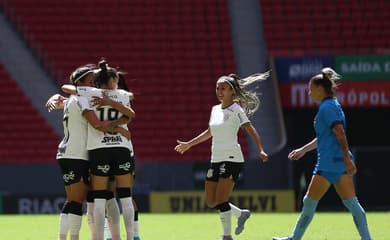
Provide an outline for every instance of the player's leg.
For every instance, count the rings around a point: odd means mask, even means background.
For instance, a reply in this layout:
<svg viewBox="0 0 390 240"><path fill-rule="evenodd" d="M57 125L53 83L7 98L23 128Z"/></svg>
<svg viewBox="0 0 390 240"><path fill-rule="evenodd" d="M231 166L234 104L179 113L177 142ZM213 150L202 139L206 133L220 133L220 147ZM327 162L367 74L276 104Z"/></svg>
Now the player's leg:
<svg viewBox="0 0 390 240"><path fill-rule="evenodd" d="M231 239L231 223L232 207L231 209L232 204L229 203L229 199L233 190L235 183L238 179L238 178L243 166L243 163L227 162L223 162L219 167L219 176L218 183L216 191L216 200L217 206L220 212L220 217L223 229L223 239ZM238 209L236 208L232 211L237 211Z"/></svg>
<svg viewBox="0 0 390 240"><path fill-rule="evenodd" d="M67 197L62 208L60 215L59 221L58 238L60 240L65 240L67 239L67 235L69 228L68 219L69 207L70 199ZM70 192L70 188L69 186L65 186L65 191L67 196L68 196Z"/></svg>
<svg viewBox="0 0 390 240"><path fill-rule="evenodd" d="M205 201L208 207L213 208L217 207L216 206L216 191L218 182L209 180L206 180L205 183Z"/></svg>
<svg viewBox="0 0 390 240"><path fill-rule="evenodd" d="M357 198L355 193L355 189L353 181L353 177L347 174L343 174L335 184L334 183L335 188L343 203L352 214L354 222L360 235L362 240L371 240L371 236L369 231L367 222L365 212L363 208L360 204Z"/></svg>
<svg viewBox="0 0 390 240"><path fill-rule="evenodd" d="M289 239L300 240L302 237L305 231L309 225L314 215L317 206L319 201L327 191L330 186L330 182L324 177L318 174L312 176L312 178L308 188L308 190L303 200L303 205L301 213L296 223L291 237L279 238L275 237L272 239Z"/></svg>
<svg viewBox="0 0 390 240"><path fill-rule="evenodd" d="M134 234L133 240L140 240L139 233L139 228L138 211L138 207L134 198L134 195L132 198L134 209L134 226L133 230Z"/></svg>
<svg viewBox="0 0 390 240"><path fill-rule="evenodd" d="M246 222L250 216L250 211L247 209L241 209L236 206L230 202L229 201L229 205L231 209L231 215L235 216L237 219L237 224L235 230L235 234L238 235L244 230L244 226ZM233 180L234 184L238 179L240 173L243 167L243 163L235 163L229 162L231 163L227 163L226 167L227 169L226 173L228 174L223 177L227 177Z"/></svg>
<svg viewBox="0 0 390 240"><path fill-rule="evenodd" d="M98 240L102 240L104 237L104 232L105 212L105 208L107 200L111 197L111 192L107 191L108 177L106 176L97 176L93 174L91 174L91 181L92 191L94 202L94 208L93 212L94 222L96 230L96 239Z"/></svg>
<svg viewBox="0 0 390 240"><path fill-rule="evenodd" d="M112 155L110 149L106 148L89 150L90 170L91 188L92 192L92 196L94 200L94 209L93 213L96 237L97 240L103 240L104 236L104 231L105 213L106 203L112 194L108 189L108 178L111 174L112 170Z"/></svg>
<svg viewBox="0 0 390 240"><path fill-rule="evenodd" d="M87 193L89 188L89 162L84 160L72 160L72 166L74 175L70 185L70 196L71 202L70 202L68 218L69 222L69 228L71 240L79 240L79 233L81 228L82 218L82 206L86 198Z"/></svg>
<svg viewBox="0 0 390 240"><path fill-rule="evenodd" d="M106 204L106 216L105 227L104 225L105 231L106 239L112 239L112 236L119 236L120 234L120 212L117 200L116 201L115 194L116 186L115 182L115 178L114 176L110 176L109 180L108 189L111 193L111 194Z"/></svg>
<svg viewBox="0 0 390 240"><path fill-rule="evenodd" d="M126 148L119 148L115 150L116 160L117 165L114 173L117 189L117 195L120 201L122 208L122 213L124 220L127 236L127 240L133 240L134 216L134 208L132 200L131 189L134 181L133 177L135 169L134 170L135 163L134 156L132 156L130 151Z"/></svg>
<svg viewBox="0 0 390 240"><path fill-rule="evenodd" d="M216 200L217 204L216 208L219 210L220 214L220 218L222 226L223 232L223 239L231 239L231 208L229 204L229 198L233 189L234 185L234 181L230 178L219 178L216 191Z"/></svg>
<svg viewBox="0 0 390 240"><path fill-rule="evenodd" d="M94 209L94 201L92 191L88 191L86 199L87 205L87 211L86 216L87 214L87 220L90 232L90 239L96 239L96 227L94 223L94 217L93 213Z"/></svg>
<svg viewBox="0 0 390 240"><path fill-rule="evenodd" d="M71 238L71 240L78 240L79 238L79 233L81 228L82 218L82 206L88 190L88 186L83 183L85 182L79 182L71 185L71 189L72 195L70 204L69 209L68 219L69 223L69 230ZM73 196L77 195L77 197Z"/></svg>
<svg viewBox="0 0 390 240"><path fill-rule="evenodd" d="M68 175L71 170L68 163L68 159L58 159L58 163L60 167L65 187L66 196L66 200L61 211L59 220L58 239L61 240L66 240L67 238L67 234L69 230L68 218L69 208L69 203L71 202L70 195L70 183Z"/></svg>
<svg viewBox="0 0 390 240"><path fill-rule="evenodd" d="M207 171L205 182L205 190L204 194L206 203L209 208L215 208L217 204L216 199L216 191L218 183L219 176L219 172L218 168L219 164L217 163L212 163Z"/></svg>
<svg viewBox="0 0 390 240"><path fill-rule="evenodd" d="M132 181L133 181L130 173L128 173L128 174L116 176L115 177L117 185L117 195L120 201L122 208L122 213L124 220L127 236L127 240L133 240L134 217L134 208L132 200L131 191Z"/></svg>

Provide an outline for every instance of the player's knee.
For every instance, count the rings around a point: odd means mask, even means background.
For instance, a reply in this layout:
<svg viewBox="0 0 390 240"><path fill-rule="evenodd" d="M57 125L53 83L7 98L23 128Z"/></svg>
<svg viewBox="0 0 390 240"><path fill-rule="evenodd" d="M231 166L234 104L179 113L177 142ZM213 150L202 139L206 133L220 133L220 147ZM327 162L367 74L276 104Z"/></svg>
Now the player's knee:
<svg viewBox="0 0 390 240"><path fill-rule="evenodd" d="M91 192L92 198L93 199L105 199L107 200L112 198L113 194L112 192L105 190L95 190L97 191L93 191Z"/></svg>
<svg viewBox="0 0 390 240"><path fill-rule="evenodd" d="M117 188L117 194L118 198L124 198L131 197L131 189L129 188Z"/></svg>
<svg viewBox="0 0 390 240"><path fill-rule="evenodd" d="M82 203L76 202L75 201L71 201L69 204L69 213L76 215L82 216Z"/></svg>

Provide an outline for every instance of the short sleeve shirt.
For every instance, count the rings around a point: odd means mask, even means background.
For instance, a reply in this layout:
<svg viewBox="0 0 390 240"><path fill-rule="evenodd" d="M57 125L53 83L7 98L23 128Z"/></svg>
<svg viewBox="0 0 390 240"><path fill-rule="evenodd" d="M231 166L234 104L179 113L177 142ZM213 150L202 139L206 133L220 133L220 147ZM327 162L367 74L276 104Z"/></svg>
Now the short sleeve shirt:
<svg viewBox="0 0 390 240"><path fill-rule="evenodd" d="M234 102L233 104L226 108L222 108L221 104L214 106L212 109L209 122L209 126L211 131L212 139L212 147L211 162L220 162L224 161L239 162L243 162L244 160L240 145L238 142L238 132L241 126L246 123L250 122L243 109L238 103Z"/></svg>
<svg viewBox="0 0 390 240"><path fill-rule="evenodd" d="M118 133L105 133L94 128L88 123L88 132L87 149L90 150L101 148L120 147L125 147L129 149L133 153L133 146L131 142L125 137ZM126 91L121 89L111 90L101 89L90 87L77 87L77 94L84 96L88 99L90 104L92 105L93 97L95 96L102 97L104 93L104 95L115 101L120 103L125 106L130 106L130 93ZM101 106L100 108L92 107L97 117L101 121L111 121L120 118L123 114L110 106ZM126 129L128 129L126 124L120 126Z"/></svg>
<svg viewBox="0 0 390 240"><path fill-rule="evenodd" d="M334 98L327 98L322 101L319 107L317 114L314 121L314 126L316 134L317 140L317 164L316 168L319 170L331 171L336 172L340 172L345 170L345 166L341 149L337 139L332 129L337 124L341 124L346 130L346 122L344 113L338 101ZM350 154L352 158L352 154L350 153Z"/></svg>
<svg viewBox="0 0 390 240"><path fill-rule="evenodd" d="M86 97L71 95L65 104L63 111L63 123L64 137L60 143L58 147L57 154L57 159L63 159L61 158L71 159L75 159L88 160L88 154L86 149L87 139L87 123L86 119L82 116L83 111L88 110L92 110Z"/></svg>

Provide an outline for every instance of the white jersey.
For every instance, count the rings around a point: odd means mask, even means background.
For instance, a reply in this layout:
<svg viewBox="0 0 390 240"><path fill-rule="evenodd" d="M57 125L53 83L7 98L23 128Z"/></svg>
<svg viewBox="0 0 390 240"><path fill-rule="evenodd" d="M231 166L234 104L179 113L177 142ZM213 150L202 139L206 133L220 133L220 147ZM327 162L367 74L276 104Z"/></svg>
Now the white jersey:
<svg viewBox="0 0 390 240"><path fill-rule="evenodd" d="M65 104L63 111L63 121L64 137L58 146L57 159L67 158L71 159L75 159L88 160L88 154L86 149L87 139L87 120L83 117L82 112L85 110L93 110L89 107L89 103L87 98L80 96L71 95Z"/></svg>
<svg viewBox="0 0 390 240"><path fill-rule="evenodd" d="M125 137L119 133L105 133L94 128L88 123L88 132L87 149L90 150L101 148L120 147L127 147L134 155L132 143ZM125 106L130 107L130 93L124 90L119 89L113 90L101 89L90 87L77 87L77 92L79 95L87 97L87 98L92 106L93 96L102 97L104 93L104 95L115 101L120 103ZM123 114L110 106L103 106L99 108L93 107L93 109L97 117L100 121L113 120L119 119ZM128 130L127 126L128 125L124 124L120 126Z"/></svg>
<svg viewBox="0 0 390 240"><path fill-rule="evenodd" d="M244 162L244 158L241 149L240 145L238 142L238 132L240 127L245 123L250 122L243 109L238 103L234 102L233 104L223 110L221 104L213 106L210 117L209 126L211 131L212 139L212 147L211 162L220 162L224 161L239 162Z"/></svg>

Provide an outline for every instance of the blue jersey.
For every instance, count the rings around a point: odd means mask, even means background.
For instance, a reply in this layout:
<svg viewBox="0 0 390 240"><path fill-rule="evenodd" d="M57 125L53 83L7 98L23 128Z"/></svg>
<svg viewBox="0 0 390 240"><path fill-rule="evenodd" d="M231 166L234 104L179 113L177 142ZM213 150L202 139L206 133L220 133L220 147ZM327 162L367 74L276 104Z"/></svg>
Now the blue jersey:
<svg viewBox="0 0 390 240"><path fill-rule="evenodd" d="M337 140L335 135L332 130L336 124L342 124L345 131L346 125L345 116L343 111L338 101L334 98L327 98L322 101L319 107L318 112L314 120L314 126L316 134L317 140L317 161L316 170L328 171L333 172L342 172L346 171L342 152L339 144ZM353 158L351 152L349 152L351 158Z"/></svg>

